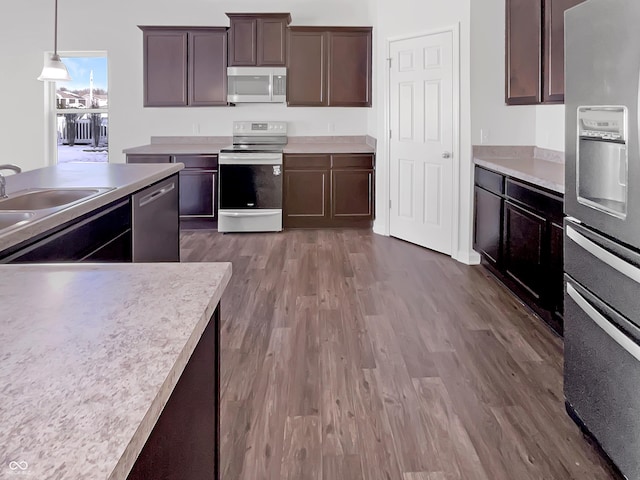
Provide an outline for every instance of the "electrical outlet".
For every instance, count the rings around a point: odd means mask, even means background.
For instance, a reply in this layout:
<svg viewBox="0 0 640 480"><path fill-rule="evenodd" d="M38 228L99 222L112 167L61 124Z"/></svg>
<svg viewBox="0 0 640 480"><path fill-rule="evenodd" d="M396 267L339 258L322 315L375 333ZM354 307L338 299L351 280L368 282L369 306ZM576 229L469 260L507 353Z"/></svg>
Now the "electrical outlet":
<svg viewBox="0 0 640 480"><path fill-rule="evenodd" d="M193 133L194 135L198 135L200 132L200 124L198 123L193 123Z"/></svg>
<svg viewBox="0 0 640 480"><path fill-rule="evenodd" d="M485 145L489 143L489 130L487 129L481 129L480 132L480 143L483 145Z"/></svg>
<svg viewBox="0 0 640 480"><path fill-rule="evenodd" d="M327 127L327 131L328 133L332 133L335 132L335 124L332 122L328 122Z"/></svg>

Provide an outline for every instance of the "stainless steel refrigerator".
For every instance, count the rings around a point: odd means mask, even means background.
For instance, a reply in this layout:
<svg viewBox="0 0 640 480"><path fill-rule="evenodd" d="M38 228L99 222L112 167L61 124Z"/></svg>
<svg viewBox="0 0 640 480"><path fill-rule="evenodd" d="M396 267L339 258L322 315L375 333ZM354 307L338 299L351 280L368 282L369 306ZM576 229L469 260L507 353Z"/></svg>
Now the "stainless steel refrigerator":
<svg viewBox="0 0 640 480"><path fill-rule="evenodd" d="M565 250L565 397L568 412L580 426L592 435L616 466L627 478L640 480L640 159L639 136L640 40L640 0L590 0L567 11L565 17L565 107L566 111Z"/></svg>

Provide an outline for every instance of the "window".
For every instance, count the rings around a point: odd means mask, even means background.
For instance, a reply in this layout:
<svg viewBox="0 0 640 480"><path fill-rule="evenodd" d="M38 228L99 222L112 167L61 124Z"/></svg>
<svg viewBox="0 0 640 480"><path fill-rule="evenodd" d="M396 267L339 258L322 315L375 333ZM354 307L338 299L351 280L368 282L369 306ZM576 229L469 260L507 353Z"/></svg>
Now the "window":
<svg viewBox="0 0 640 480"><path fill-rule="evenodd" d="M50 132L55 144L51 150L50 164L77 162L108 162L108 137L109 133L108 116L108 82L106 53L101 52L61 53L62 62L66 65L72 79L70 82L58 82L50 91Z"/></svg>

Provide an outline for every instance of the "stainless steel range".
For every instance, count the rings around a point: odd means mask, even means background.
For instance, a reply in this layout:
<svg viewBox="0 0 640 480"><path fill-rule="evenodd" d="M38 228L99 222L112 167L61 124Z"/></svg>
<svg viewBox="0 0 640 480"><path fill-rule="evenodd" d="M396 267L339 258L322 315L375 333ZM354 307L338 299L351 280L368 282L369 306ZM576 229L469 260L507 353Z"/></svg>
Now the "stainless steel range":
<svg viewBox="0 0 640 480"><path fill-rule="evenodd" d="M248 122L233 122L233 146L221 149L219 157L219 209L218 232L274 232L282 230L282 181L283 149L287 142L287 122Z"/></svg>

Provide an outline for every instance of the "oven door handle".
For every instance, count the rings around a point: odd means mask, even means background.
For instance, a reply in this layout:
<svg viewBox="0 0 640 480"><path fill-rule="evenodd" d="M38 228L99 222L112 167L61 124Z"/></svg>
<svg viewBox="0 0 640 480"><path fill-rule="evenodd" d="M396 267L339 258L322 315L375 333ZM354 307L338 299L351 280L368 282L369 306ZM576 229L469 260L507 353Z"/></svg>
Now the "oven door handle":
<svg viewBox="0 0 640 480"><path fill-rule="evenodd" d="M271 216L278 215L281 211L266 211L244 212L231 212L219 211L220 216L237 218L242 217L256 217Z"/></svg>
<svg viewBox="0 0 640 480"><path fill-rule="evenodd" d="M603 248L576 231L576 230L567 224L566 231L568 237L585 250L603 262L617 271L638 283L640 283L640 269L627 262Z"/></svg>
<svg viewBox="0 0 640 480"><path fill-rule="evenodd" d="M611 338L621 347L640 362L640 347L608 320L597 310L567 281L567 293L586 315L595 323Z"/></svg>

